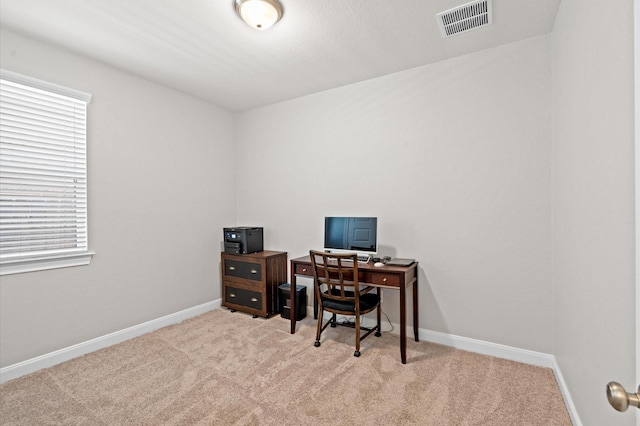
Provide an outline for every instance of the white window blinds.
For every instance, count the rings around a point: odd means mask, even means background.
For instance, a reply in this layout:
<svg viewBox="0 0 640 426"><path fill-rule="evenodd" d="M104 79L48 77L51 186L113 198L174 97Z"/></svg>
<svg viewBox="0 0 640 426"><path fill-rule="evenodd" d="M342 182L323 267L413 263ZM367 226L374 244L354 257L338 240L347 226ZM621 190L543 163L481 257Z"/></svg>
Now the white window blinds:
<svg viewBox="0 0 640 426"><path fill-rule="evenodd" d="M22 272L26 270L8 271L18 263L43 261L48 265L30 268L25 270L48 269L52 267L71 266L60 260L80 257L84 259L80 264L86 264L91 259L83 258L88 254L86 139L87 105L90 100L90 95L3 70L0 76L0 264L4 273Z"/></svg>

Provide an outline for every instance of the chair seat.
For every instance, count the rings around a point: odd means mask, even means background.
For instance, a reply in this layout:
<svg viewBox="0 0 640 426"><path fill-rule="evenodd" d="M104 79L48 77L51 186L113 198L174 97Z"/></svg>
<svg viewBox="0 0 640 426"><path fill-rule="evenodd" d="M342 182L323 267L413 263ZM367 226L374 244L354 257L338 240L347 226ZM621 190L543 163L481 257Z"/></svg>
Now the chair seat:
<svg viewBox="0 0 640 426"><path fill-rule="evenodd" d="M325 308L338 310L342 311L355 312L355 302L341 301L335 300L323 297L322 300L323 305ZM360 311L366 312L374 308L379 302L379 298L377 294L370 293L360 295L359 303L360 301ZM346 294L350 297L353 297L353 292L348 292L352 294Z"/></svg>

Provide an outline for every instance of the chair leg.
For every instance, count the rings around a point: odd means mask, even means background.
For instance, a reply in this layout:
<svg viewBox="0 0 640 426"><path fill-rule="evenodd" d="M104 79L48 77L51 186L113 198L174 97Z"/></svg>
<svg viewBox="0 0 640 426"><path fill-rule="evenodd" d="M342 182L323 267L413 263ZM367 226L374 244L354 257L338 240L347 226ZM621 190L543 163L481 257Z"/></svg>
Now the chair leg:
<svg viewBox="0 0 640 426"><path fill-rule="evenodd" d="M322 331L322 327L323 311L321 308L318 316L317 329L316 336L316 340L314 344L315 347L319 347L321 345L320 340L320 336Z"/></svg>
<svg viewBox="0 0 640 426"><path fill-rule="evenodd" d="M331 327L333 328L337 327L337 316L335 313L332 315L331 322Z"/></svg>
<svg viewBox="0 0 640 426"><path fill-rule="evenodd" d="M380 304L378 304L377 309L377 330L375 334L376 337L380 337L381 335L381 309Z"/></svg>
<svg viewBox="0 0 640 426"><path fill-rule="evenodd" d="M354 357L358 357L361 355L360 348L360 317L357 312L355 318L356 339L356 349L354 353Z"/></svg>

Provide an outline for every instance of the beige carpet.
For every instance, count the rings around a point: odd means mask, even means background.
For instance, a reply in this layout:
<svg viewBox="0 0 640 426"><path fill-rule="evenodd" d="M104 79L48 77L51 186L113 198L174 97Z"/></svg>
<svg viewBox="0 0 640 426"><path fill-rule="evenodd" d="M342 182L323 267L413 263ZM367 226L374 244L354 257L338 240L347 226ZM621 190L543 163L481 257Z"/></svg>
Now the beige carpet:
<svg viewBox="0 0 640 426"><path fill-rule="evenodd" d="M371 335L363 341L361 358L353 357L353 329L341 327L326 330L321 347L314 347L315 322L309 317L299 323L296 335L289 334L289 322L279 317L264 319L220 309L189 320L0 385L0 425L406 425L571 425L552 370L462 351L430 343L409 341L406 366L400 363L398 335L386 333L380 338Z"/></svg>

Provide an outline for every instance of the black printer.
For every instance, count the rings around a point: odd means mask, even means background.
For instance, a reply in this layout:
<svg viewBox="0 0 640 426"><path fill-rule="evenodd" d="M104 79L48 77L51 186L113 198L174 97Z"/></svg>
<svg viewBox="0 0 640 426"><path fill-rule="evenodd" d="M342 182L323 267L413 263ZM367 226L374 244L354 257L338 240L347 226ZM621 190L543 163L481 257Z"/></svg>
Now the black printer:
<svg viewBox="0 0 640 426"><path fill-rule="evenodd" d="M236 254L248 254L263 251L263 227L235 227L233 228L223 228L224 240L224 249L225 253Z"/></svg>

